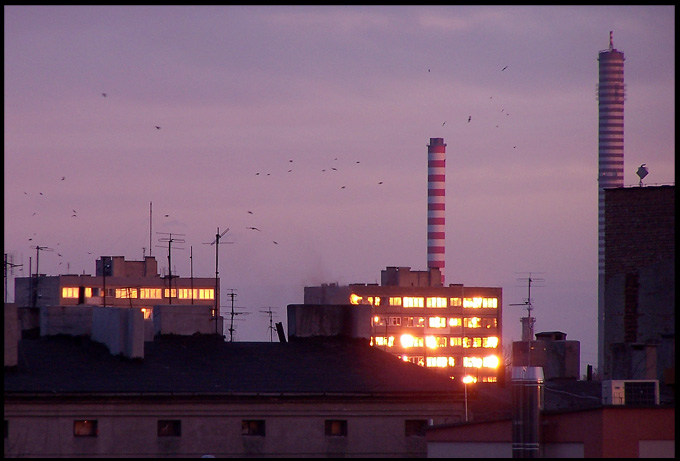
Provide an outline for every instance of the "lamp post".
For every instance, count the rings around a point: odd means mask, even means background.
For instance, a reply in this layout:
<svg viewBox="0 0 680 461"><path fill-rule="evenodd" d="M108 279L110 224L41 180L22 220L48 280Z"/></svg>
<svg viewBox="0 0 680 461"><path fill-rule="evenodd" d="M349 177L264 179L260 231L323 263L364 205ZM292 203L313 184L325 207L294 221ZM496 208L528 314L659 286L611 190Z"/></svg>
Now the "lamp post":
<svg viewBox="0 0 680 461"><path fill-rule="evenodd" d="M469 383L471 383L475 382L475 378L469 375L467 375L463 377L464 388L465 408L465 422L468 422L468 404L467 387Z"/></svg>

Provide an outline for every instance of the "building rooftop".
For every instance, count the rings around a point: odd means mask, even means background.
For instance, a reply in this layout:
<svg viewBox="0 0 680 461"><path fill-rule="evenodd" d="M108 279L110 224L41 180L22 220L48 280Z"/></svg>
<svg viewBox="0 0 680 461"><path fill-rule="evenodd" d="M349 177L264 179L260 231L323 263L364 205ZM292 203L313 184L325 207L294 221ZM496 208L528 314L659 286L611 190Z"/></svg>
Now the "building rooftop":
<svg viewBox="0 0 680 461"><path fill-rule="evenodd" d="M419 366L404 362L392 355L368 345L365 340L336 337L295 338L288 342L224 342L219 336L196 334L192 336L159 335L151 342L146 342L143 360L111 355L106 347L84 336L59 335L19 340L17 366L4 369L4 394L81 393L122 393L163 394L170 393L247 395L260 394L348 394L373 395L403 393L462 393L462 388L448 378Z"/></svg>

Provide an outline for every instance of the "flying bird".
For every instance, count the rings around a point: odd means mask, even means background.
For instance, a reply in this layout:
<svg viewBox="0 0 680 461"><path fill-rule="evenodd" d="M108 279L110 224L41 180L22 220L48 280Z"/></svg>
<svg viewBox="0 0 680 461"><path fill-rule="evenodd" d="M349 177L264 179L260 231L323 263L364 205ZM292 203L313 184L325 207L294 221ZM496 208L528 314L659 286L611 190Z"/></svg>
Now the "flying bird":
<svg viewBox="0 0 680 461"><path fill-rule="evenodd" d="M468 119L468 124L471 120L471 116L469 116Z"/></svg>
<svg viewBox="0 0 680 461"><path fill-rule="evenodd" d="M159 130L162 128L159 126L155 126L156 129Z"/></svg>
<svg viewBox="0 0 680 461"><path fill-rule="evenodd" d="M248 214L253 214L253 212L249 210L248 211L247 210Z"/></svg>
<svg viewBox="0 0 680 461"><path fill-rule="evenodd" d="M333 167L331 169L335 171L337 171L337 168Z"/></svg>
<svg viewBox="0 0 680 461"><path fill-rule="evenodd" d="M341 185L341 189L345 189L347 187L343 185L342 187Z"/></svg>
<svg viewBox="0 0 680 461"><path fill-rule="evenodd" d="M379 185L383 184L383 181L379 181L378 183Z"/></svg>
<svg viewBox="0 0 680 461"><path fill-rule="evenodd" d="M255 227L246 227L246 229L252 230L261 231L261 230Z"/></svg>
<svg viewBox="0 0 680 461"><path fill-rule="evenodd" d="M442 124L442 126L444 126L446 122L445 120Z"/></svg>
<svg viewBox="0 0 680 461"><path fill-rule="evenodd" d="M39 192L39 195L43 195L43 193L41 192Z"/></svg>
<svg viewBox="0 0 680 461"><path fill-rule="evenodd" d="M503 72L506 68L507 69L508 66L507 65L502 69Z"/></svg>
<svg viewBox="0 0 680 461"><path fill-rule="evenodd" d="M273 241L274 244L278 245L278 242L277 241Z"/></svg>
<svg viewBox="0 0 680 461"><path fill-rule="evenodd" d="M169 217L169 214L165 214L164 217Z"/></svg>
<svg viewBox="0 0 680 461"><path fill-rule="evenodd" d="M107 96L107 94L106 93L102 93L102 95L105 99Z"/></svg>
<svg viewBox="0 0 680 461"><path fill-rule="evenodd" d="M65 176L62 176L61 179L63 182L65 180Z"/></svg>
<svg viewBox="0 0 680 461"><path fill-rule="evenodd" d="M72 217L77 217L77 215L75 214L73 214Z"/></svg>

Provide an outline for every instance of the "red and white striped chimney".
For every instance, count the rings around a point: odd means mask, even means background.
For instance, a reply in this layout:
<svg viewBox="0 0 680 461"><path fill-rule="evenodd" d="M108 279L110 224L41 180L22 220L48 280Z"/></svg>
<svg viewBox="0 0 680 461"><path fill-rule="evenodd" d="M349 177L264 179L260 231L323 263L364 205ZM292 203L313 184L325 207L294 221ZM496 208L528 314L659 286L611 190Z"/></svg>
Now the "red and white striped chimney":
<svg viewBox="0 0 680 461"><path fill-rule="evenodd" d="M428 237L427 248L427 268L439 268L441 273L441 283L445 282L444 270L445 266L445 157L446 145L443 138L431 138L428 147L428 199L427 232Z"/></svg>

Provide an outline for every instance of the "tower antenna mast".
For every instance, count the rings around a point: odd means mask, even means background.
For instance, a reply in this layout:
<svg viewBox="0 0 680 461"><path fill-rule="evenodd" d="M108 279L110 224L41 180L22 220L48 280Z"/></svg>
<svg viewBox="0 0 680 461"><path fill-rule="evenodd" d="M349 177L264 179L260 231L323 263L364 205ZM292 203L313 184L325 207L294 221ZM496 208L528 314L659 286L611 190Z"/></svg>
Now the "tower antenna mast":
<svg viewBox="0 0 680 461"><path fill-rule="evenodd" d="M168 242L168 276L170 293L169 294L169 304L173 303L172 302L172 281L173 277L172 273L171 258L172 242L183 243L186 241L180 238L174 238L172 233L165 233L157 232L160 234L167 234L168 237L159 238L159 242ZM176 235L184 236L185 234L173 234ZM183 249L182 247L176 247L176 249ZM176 278L177 276L173 276Z"/></svg>
<svg viewBox="0 0 680 461"><path fill-rule="evenodd" d="M269 318L269 327L268 327L270 335L270 342L273 342L273 331L276 331L276 329L273 325L273 316L274 312L272 311L272 307L268 307L267 310L262 310L259 312L263 313L268 314Z"/></svg>
<svg viewBox="0 0 680 461"><path fill-rule="evenodd" d="M30 247L36 249L36 265L35 282L33 286L33 291L32 296L33 298L32 303L32 307L37 307L37 298L39 274L39 257L40 251L54 251L53 249L45 246L38 245Z"/></svg>
<svg viewBox="0 0 680 461"><path fill-rule="evenodd" d="M215 301L214 315L215 325L215 331L216 335L219 334L218 330L219 308L219 302L218 304L219 297L218 292L219 294L219 244L230 244L234 242L220 242L220 240L230 229L229 227L221 233L218 226L215 238L212 242L203 244L215 245L216 256L215 261L215 293L214 297ZM233 328L233 323L230 329L230 333ZM233 296L232 298L232 307L233 305Z"/></svg>
<svg viewBox="0 0 680 461"><path fill-rule="evenodd" d="M527 310L527 317L521 319L522 325L522 341L528 341L528 348L527 363L529 367L531 363L530 350L531 352L531 342L534 336L534 328L535 318L531 316L531 312L533 309L533 298L531 298L531 288L532 282L543 282L545 279L532 277L532 273L530 272L528 278L516 279L519 281L527 281L528 295L524 303L510 304L510 306L526 306Z"/></svg>
<svg viewBox="0 0 680 461"><path fill-rule="evenodd" d="M4 267L5 289L5 295L4 300L6 305L7 301L8 289L7 283L8 279L8 267L13 276L13 271L14 267L20 267L24 264L14 264L12 256L12 261L8 261L8 255L6 252L4 255Z"/></svg>

